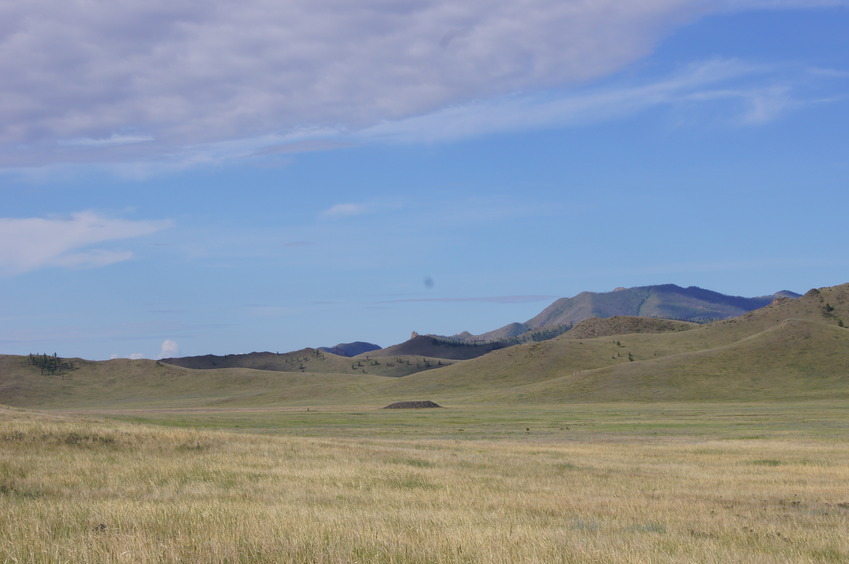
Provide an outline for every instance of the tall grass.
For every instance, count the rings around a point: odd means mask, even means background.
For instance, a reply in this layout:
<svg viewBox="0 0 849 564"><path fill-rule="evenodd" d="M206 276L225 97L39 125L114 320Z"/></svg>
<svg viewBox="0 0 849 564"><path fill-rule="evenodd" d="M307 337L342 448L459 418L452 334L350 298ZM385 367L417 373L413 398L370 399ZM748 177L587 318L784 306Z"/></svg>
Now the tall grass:
<svg viewBox="0 0 849 564"><path fill-rule="evenodd" d="M843 438L780 437L728 440L669 433L654 438L602 434L577 440L516 438L463 440L414 437L270 436L165 428L95 420L0 414L0 560L7 562L819 562L843 562L849 559L849 451Z"/></svg>

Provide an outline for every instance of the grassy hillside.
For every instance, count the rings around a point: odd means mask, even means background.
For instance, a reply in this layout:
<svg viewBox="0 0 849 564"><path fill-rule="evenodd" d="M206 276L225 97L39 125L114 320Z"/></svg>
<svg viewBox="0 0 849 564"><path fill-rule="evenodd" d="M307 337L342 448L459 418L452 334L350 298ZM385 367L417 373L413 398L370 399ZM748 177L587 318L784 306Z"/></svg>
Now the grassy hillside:
<svg viewBox="0 0 849 564"><path fill-rule="evenodd" d="M455 341L445 338L428 335L416 335L408 341L376 351L359 355L357 359L365 356L376 357L415 356L422 356L440 359L453 360L466 360L482 356L505 346L501 343L472 344Z"/></svg>
<svg viewBox="0 0 849 564"><path fill-rule="evenodd" d="M650 333L648 329L660 329L655 320L619 319L590 321L587 325L549 341L512 347L427 374L412 374L399 382L378 384L380 388L391 387L413 394L445 395L480 401L507 402L669 400L771 400L818 397L845 397L849 391L849 330L841 326L843 318L849 319L849 285L814 290L799 299L779 299L770 305L737 318L700 326L685 324L667 326L672 332ZM580 339L580 334L603 335ZM635 332L616 334L618 330Z"/></svg>
<svg viewBox="0 0 849 564"><path fill-rule="evenodd" d="M615 316L610 318L591 318L581 322L565 334L566 338L575 339L580 339L636 333L656 334L691 330L700 326L691 322L623 316Z"/></svg>
<svg viewBox="0 0 849 564"><path fill-rule="evenodd" d="M381 354L383 350L369 351L353 357L341 356L319 349L309 348L287 353L256 352L245 354L209 355L163 359L161 363L197 370L235 369L240 368L271 371L328 374L373 374L382 376L397 377L445 365L444 357L438 358L428 355L424 347L411 347L408 352L397 351ZM423 352L414 353L415 349Z"/></svg>
<svg viewBox="0 0 849 564"><path fill-rule="evenodd" d="M133 360L121 359L99 362L76 360L78 368L62 376L42 375L37 368L28 365L25 357L0 356L0 397L5 405L44 408L146 407L193 407L217 405L274 405L318 402L329 403L355 400L366 395L362 390L386 378L369 374L292 373L240 368L209 370L194 370L150 360Z"/></svg>
<svg viewBox="0 0 849 564"><path fill-rule="evenodd" d="M511 391L529 401L730 401L763 401L836 398L849 398L849 330L802 320L787 320L778 326L729 345L715 348L677 354L571 374Z"/></svg>
<svg viewBox="0 0 849 564"><path fill-rule="evenodd" d="M849 397L849 332L843 320L849 320L849 285L813 290L799 299L780 299L765 307L734 319L699 325L652 319L620 318L588 321L555 339L505 348L463 361L400 355L402 349L388 349L390 356L342 357L309 349L285 356L268 353L249 358L263 368L214 368L199 370L148 360L73 361L77 368L62 375L43 374L23 357L0 356L0 403L16 406L90 408L112 406L204 407L213 406L302 406L357 404L377 406L401 400L431 400L441 404L478 402L505 403L624 401L782 400ZM434 355L477 348L444 344L425 336L418 339L432 348ZM286 371L264 369L273 361L289 367Z"/></svg>

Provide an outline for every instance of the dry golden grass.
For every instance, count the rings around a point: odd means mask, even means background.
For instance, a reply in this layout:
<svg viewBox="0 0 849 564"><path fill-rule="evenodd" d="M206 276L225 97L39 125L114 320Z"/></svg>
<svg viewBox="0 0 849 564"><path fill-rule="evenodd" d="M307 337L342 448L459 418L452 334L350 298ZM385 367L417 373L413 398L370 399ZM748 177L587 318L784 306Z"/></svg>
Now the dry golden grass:
<svg viewBox="0 0 849 564"><path fill-rule="evenodd" d="M572 439L550 435L492 439L479 435L462 439L403 436L378 439L365 436L271 436L169 428L6 411L0 415L0 559L5 562L599 562L845 562L849 557L849 450L843 437L781 432L759 438L718 439L706 434L666 432L653 437L624 432L581 434Z"/></svg>

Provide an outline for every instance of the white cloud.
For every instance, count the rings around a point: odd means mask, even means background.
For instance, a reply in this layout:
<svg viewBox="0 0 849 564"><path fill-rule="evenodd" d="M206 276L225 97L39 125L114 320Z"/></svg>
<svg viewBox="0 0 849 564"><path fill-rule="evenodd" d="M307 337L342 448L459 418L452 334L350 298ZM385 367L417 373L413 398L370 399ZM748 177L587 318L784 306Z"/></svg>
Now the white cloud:
<svg viewBox="0 0 849 564"><path fill-rule="evenodd" d="M4 102L0 107L0 157L6 166L98 159L117 160L175 153L186 147L279 134L319 126L354 130L384 121L407 118L454 105L525 90L575 84L604 76L648 54L668 27L691 20L705 10L694 0L646 0L641 2L538 0L474 0L460 3L443 0L416 0L402 3L368 0L352 3L345 0L214 0L200 4L191 0L135 0L86 4L63 0L32 0L0 6L0 66ZM142 131L144 135L121 135L120 131Z"/></svg>
<svg viewBox="0 0 849 564"><path fill-rule="evenodd" d="M634 3L617 0L467 0L412 0L398 4L381 0L209 0L136 0L84 3L71 0L30 0L0 4L0 95L0 167L8 169L81 162L147 163L152 166L186 166L218 162L221 157L243 158L260 153L314 150L335 145L345 132L380 131L401 120L408 126L453 112L449 108L467 108L464 127L487 127L467 117L490 100L508 100L521 94L573 87L608 76L647 56L671 29L714 12L846 5L843 1L761 0L642 0ZM544 117L526 95L512 110L530 110L530 119L538 121ZM302 141L323 139L320 131L334 138L326 144ZM512 127L523 122L514 114Z"/></svg>
<svg viewBox="0 0 849 564"><path fill-rule="evenodd" d="M0 275L18 274L46 267L98 267L133 258L132 251L89 248L94 245L151 234L171 226L170 221L137 221L109 218L87 210L62 218L0 218Z"/></svg>
<svg viewBox="0 0 849 564"><path fill-rule="evenodd" d="M179 353L179 348L178 344L174 341L169 339L163 340L160 350L160 352L157 358L166 358L173 357Z"/></svg>

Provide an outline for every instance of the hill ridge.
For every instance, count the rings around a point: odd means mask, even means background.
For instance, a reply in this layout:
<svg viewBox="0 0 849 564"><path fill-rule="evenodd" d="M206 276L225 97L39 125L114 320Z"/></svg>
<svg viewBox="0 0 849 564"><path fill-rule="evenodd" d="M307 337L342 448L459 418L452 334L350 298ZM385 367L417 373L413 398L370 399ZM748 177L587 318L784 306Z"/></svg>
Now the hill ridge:
<svg viewBox="0 0 849 564"><path fill-rule="evenodd" d="M624 317L590 320L552 339L499 348L470 359L450 361L402 356L346 358L308 348L292 354L290 371L280 372L241 367L229 367L200 370L152 360L75 361L76 369L61 375L44 372L20 356L0 355L0 397L4 405L38 409L82 409L114 411L141 407L166 409L335 405L373 405L377 408L395 401L429 398L441 404L486 403L506 404L629 401L764 401L849 399L849 327L849 284L811 290L797 299L777 298L766 306L734 318L702 324L653 319Z"/></svg>
<svg viewBox="0 0 849 564"><path fill-rule="evenodd" d="M534 317L523 323L514 322L495 330L478 335L470 335L467 331L454 336L476 342L517 337L527 332L557 325L572 326L586 319L622 316L659 318L702 323L735 317L767 305L778 297L799 298L799 294L783 290L772 295L750 298L727 295L695 286L683 287L671 283L627 288L621 287L609 292L596 292L584 291L571 298L559 298Z"/></svg>

